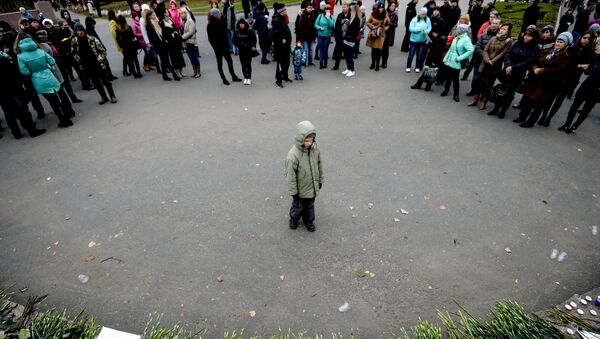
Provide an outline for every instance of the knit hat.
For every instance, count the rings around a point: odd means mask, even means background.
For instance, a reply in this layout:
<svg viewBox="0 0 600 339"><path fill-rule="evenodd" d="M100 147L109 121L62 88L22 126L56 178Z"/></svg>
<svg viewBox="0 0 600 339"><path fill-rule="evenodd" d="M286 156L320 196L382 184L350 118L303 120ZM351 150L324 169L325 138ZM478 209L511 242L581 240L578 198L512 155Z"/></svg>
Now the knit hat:
<svg viewBox="0 0 600 339"><path fill-rule="evenodd" d="M557 40L561 40L565 42L567 46L567 47L573 44L573 36L570 32L566 32L566 31L558 35Z"/></svg>
<svg viewBox="0 0 600 339"><path fill-rule="evenodd" d="M279 3L275 2L274 4L273 2L273 8L276 12L280 14L286 11L286 8L284 4Z"/></svg>
<svg viewBox="0 0 600 339"><path fill-rule="evenodd" d="M465 24L459 24L457 30L459 34L464 34L468 32L469 26Z"/></svg>
<svg viewBox="0 0 600 339"><path fill-rule="evenodd" d="M151 9L149 8L151 7L147 4L142 4L141 6L141 10L144 11Z"/></svg>
<svg viewBox="0 0 600 339"><path fill-rule="evenodd" d="M421 7L420 14L428 14L428 9L424 7L422 9Z"/></svg>
<svg viewBox="0 0 600 339"><path fill-rule="evenodd" d="M220 10L216 8L213 8L209 10L209 16L212 17L216 17L220 15L221 14Z"/></svg>
<svg viewBox="0 0 600 339"><path fill-rule="evenodd" d="M42 23L44 26L48 23L52 25L54 25L53 21L51 19L47 19L47 18L43 20Z"/></svg>
<svg viewBox="0 0 600 339"><path fill-rule="evenodd" d="M553 33L554 33L555 29L555 27L551 25L547 25L542 28L541 32L545 32L543 31L548 30Z"/></svg>
<svg viewBox="0 0 600 339"><path fill-rule="evenodd" d="M595 33L599 33L600 31L600 24L595 23L590 26L590 30Z"/></svg>
<svg viewBox="0 0 600 339"><path fill-rule="evenodd" d="M74 30L75 32L79 30L84 31L85 31L85 27L80 23L76 23L74 26Z"/></svg>
<svg viewBox="0 0 600 339"><path fill-rule="evenodd" d="M537 29L535 28L527 28L524 34L531 36L534 40L538 40L539 38L539 33Z"/></svg>
<svg viewBox="0 0 600 339"><path fill-rule="evenodd" d="M36 33L37 37L37 41L42 42L47 42L48 38L48 35L46 31L44 30L38 30Z"/></svg>
<svg viewBox="0 0 600 339"><path fill-rule="evenodd" d="M377 2L377 8L385 8L385 6L383 2Z"/></svg>

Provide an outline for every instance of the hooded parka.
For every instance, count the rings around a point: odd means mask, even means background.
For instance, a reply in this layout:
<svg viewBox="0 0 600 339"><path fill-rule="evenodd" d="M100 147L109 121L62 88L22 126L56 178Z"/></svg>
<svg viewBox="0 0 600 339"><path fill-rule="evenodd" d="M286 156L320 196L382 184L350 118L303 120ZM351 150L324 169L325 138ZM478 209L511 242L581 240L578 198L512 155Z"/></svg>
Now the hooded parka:
<svg viewBox="0 0 600 339"><path fill-rule="evenodd" d="M21 52L18 55L18 62L21 73L26 76L30 76L36 91L41 94L57 93L60 88L60 84L51 71L50 67L56 64L55 60L47 53L40 49L36 43L30 38L26 38L17 43Z"/></svg>
<svg viewBox="0 0 600 339"><path fill-rule="evenodd" d="M285 165L286 177L288 185L288 193L292 196L298 195L301 198L315 198L319 193L319 187L324 181L320 152L315 143L308 149L304 149L304 141L308 136L312 134L316 137L316 130L313 124L309 121L302 121L296 125L295 143L287 154Z"/></svg>

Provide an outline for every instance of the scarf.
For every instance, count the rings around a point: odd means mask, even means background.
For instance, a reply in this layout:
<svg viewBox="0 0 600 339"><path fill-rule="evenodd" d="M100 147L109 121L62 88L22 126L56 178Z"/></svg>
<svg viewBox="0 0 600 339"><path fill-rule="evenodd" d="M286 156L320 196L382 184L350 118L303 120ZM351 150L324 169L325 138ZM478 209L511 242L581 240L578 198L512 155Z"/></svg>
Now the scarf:
<svg viewBox="0 0 600 339"><path fill-rule="evenodd" d="M550 61L559 53L564 49L559 49L555 48L545 57L547 61Z"/></svg>
<svg viewBox="0 0 600 339"><path fill-rule="evenodd" d="M12 57L8 54L3 51L0 51L0 58L5 58L12 62Z"/></svg>

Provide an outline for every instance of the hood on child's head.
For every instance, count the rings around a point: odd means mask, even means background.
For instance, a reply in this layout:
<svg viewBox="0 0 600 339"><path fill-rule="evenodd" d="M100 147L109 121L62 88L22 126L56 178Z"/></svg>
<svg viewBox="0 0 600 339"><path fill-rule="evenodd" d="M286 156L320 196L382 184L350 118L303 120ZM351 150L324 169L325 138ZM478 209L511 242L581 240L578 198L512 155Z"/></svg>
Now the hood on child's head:
<svg viewBox="0 0 600 339"><path fill-rule="evenodd" d="M316 130L315 126L309 121L307 120L301 122L296 125L296 133L295 138L296 146L303 150L304 146L304 141L309 135L314 134L313 139L316 139Z"/></svg>

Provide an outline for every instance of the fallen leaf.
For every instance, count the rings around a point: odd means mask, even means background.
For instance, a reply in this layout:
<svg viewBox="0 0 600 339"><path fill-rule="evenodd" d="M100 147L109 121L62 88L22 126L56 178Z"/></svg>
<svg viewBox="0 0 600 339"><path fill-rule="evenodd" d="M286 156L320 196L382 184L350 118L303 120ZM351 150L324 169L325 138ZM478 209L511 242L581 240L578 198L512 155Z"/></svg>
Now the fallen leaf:
<svg viewBox="0 0 600 339"><path fill-rule="evenodd" d="M394 217L394 222L400 222L400 219L396 217Z"/></svg>
<svg viewBox="0 0 600 339"><path fill-rule="evenodd" d="M443 204L444 205L440 205L439 209L442 210L446 210L447 208L447 206Z"/></svg>
<svg viewBox="0 0 600 339"><path fill-rule="evenodd" d="M220 282L220 283L224 281L224 278L221 276L220 276L215 279L219 282Z"/></svg>
<svg viewBox="0 0 600 339"><path fill-rule="evenodd" d="M430 285L429 284L428 289L432 290L434 288Z"/></svg>
<svg viewBox="0 0 600 339"><path fill-rule="evenodd" d="M410 213L406 210L401 208L400 210L402 214L407 215Z"/></svg>
<svg viewBox="0 0 600 339"><path fill-rule="evenodd" d="M71 217L66 217L65 220L67 221L71 219Z"/></svg>
<svg viewBox="0 0 600 339"><path fill-rule="evenodd" d="M252 310L250 311L249 312L250 317L252 317L252 318L256 316L256 311Z"/></svg>
<svg viewBox="0 0 600 339"><path fill-rule="evenodd" d="M91 255L90 255L88 256L87 256L85 260L86 262L90 262L94 260L95 260L95 256Z"/></svg>
<svg viewBox="0 0 600 339"><path fill-rule="evenodd" d="M90 241L88 245L89 248L95 247L97 244L95 241Z"/></svg>
<svg viewBox="0 0 600 339"><path fill-rule="evenodd" d="M512 252L511 248L509 247L507 247L504 249L506 253L511 254Z"/></svg>
<svg viewBox="0 0 600 339"><path fill-rule="evenodd" d="M369 272L369 276L372 277L376 276L375 275L375 273L371 272Z"/></svg>
<svg viewBox="0 0 600 339"><path fill-rule="evenodd" d="M368 271L356 271L355 273L357 276L363 278L361 277L365 277L370 274L369 273Z"/></svg>

